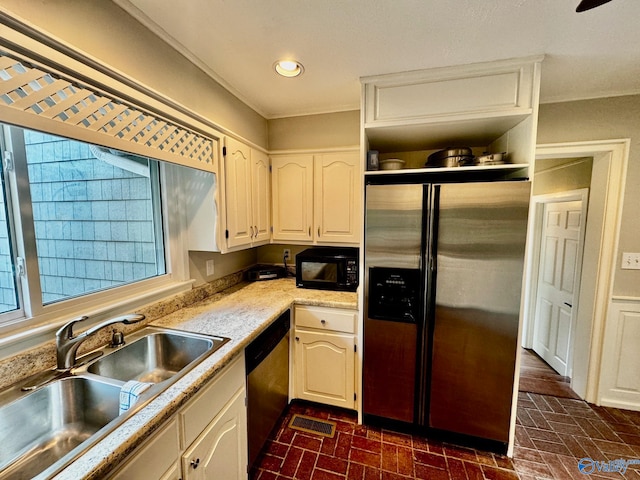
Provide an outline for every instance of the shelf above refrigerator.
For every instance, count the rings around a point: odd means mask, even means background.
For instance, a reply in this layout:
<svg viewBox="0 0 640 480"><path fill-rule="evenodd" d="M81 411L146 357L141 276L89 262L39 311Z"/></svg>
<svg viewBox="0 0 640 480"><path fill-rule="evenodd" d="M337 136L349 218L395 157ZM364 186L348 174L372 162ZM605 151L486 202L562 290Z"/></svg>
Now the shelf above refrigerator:
<svg viewBox="0 0 640 480"><path fill-rule="evenodd" d="M418 168L391 170L366 171L365 176L390 175L419 174L429 174L456 173L483 172L492 171L495 173L505 172L503 173L512 173L520 170L529 168L529 164L502 164L498 165L487 165L452 167Z"/></svg>

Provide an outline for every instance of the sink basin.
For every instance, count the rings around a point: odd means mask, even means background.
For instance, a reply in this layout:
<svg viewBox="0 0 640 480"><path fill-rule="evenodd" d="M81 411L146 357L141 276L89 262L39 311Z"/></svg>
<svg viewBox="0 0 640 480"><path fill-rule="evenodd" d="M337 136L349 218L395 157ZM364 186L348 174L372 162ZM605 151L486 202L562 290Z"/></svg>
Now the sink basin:
<svg viewBox="0 0 640 480"><path fill-rule="evenodd" d="M225 343L223 338L196 336L188 333L168 332L163 331L148 334L93 362L87 369L89 373L124 381L134 380L152 383L159 383L172 377L218 345Z"/></svg>
<svg viewBox="0 0 640 480"><path fill-rule="evenodd" d="M119 385L85 377L68 377L63 379L56 380L0 408L0 464L1 478L22 479L32 478L43 471L80 445L119 415Z"/></svg>
<svg viewBox="0 0 640 480"><path fill-rule="evenodd" d="M0 393L0 480L11 479L51 478L89 448L123 423L128 417L154 398L230 339L155 327L146 327L125 337L126 344L115 349L107 346L92 352L87 356L100 355L97 360L73 369L70 373L43 372L24 385L17 385ZM129 379L160 384L149 390L146 398L138 402L127 412L119 416L119 399L121 386ZM27 386L34 391L26 393L20 389Z"/></svg>

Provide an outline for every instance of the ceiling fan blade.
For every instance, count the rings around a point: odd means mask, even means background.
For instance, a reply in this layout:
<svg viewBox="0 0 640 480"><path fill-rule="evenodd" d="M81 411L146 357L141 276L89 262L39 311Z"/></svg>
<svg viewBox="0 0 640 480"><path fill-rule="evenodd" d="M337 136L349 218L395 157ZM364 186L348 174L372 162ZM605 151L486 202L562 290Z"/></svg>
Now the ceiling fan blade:
<svg viewBox="0 0 640 480"><path fill-rule="evenodd" d="M602 5L611 1L612 0L582 0L576 9L576 12L581 12L589 10Z"/></svg>

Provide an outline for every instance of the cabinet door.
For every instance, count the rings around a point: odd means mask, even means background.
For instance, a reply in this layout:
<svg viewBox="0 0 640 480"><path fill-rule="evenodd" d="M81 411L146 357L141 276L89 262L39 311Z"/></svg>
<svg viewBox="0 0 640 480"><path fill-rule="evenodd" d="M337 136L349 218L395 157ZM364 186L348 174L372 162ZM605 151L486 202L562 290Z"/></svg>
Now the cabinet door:
<svg viewBox="0 0 640 480"><path fill-rule="evenodd" d="M169 424L151 436L143 446L136 450L135 455L129 460L114 475L109 477L112 480L141 480L155 478L162 480L178 480L181 476L179 456L180 452L177 421L173 419Z"/></svg>
<svg viewBox="0 0 640 480"><path fill-rule="evenodd" d="M323 242L358 243L359 239L361 213L360 208L360 169L357 152L344 152L319 155L315 156L315 226L316 242Z"/></svg>
<svg viewBox="0 0 640 480"><path fill-rule="evenodd" d="M255 150L251 150L251 156L252 170L251 174L253 199L252 204L253 232L253 243L256 244L268 243L270 238L271 215L270 214L271 210L269 159L265 153Z"/></svg>
<svg viewBox="0 0 640 480"><path fill-rule="evenodd" d="M273 222L273 241L309 241L313 239L312 233L313 223L313 157L310 155L272 156Z"/></svg>
<svg viewBox="0 0 640 480"><path fill-rule="evenodd" d="M227 248L250 244L252 240L252 212L251 203L252 197L251 186L251 159L250 155L251 149L247 146L231 138L227 137L225 141L226 148L225 165L226 228L228 232Z"/></svg>
<svg viewBox="0 0 640 480"><path fill-rule="evenodd" d="M463 121L476 114L494 116L499 113L521 112L525 114L530 113L535 97L534 91L537 87L535 79L537 62L532 62L528 59L510 59L489 63L483 63L385 75L364 79L365 89L365 121L367 125L388 122L403 122L407 124L423 121L450 122L455 118Z"/></svg>
<svg viewBox="0 0 640 480"><path fill-rule="evenodd" d="M355 337L352 335L318 332L296 329L295 334L295 381L296 397L317 402L351 409L355 408L355 372L354 368L355 360Z"/></svg>
<svg viewBox="0 0 640 480"><path fill-rule="evenodd" d="M241 388L220 413L206 428L182 457L183 480L247 480L247 431L245 401L245 389Z"/></svg>

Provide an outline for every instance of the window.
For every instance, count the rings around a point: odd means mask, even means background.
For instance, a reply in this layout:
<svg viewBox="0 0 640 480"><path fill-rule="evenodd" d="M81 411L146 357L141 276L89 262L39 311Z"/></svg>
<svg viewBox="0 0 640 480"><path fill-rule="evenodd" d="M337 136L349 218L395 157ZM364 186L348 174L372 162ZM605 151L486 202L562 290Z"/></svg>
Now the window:
<svg viewBox="0 0 640 480"><path fill-rule="evenodd" d="M14 262L15 262L14 251L14 243L12 239L9 221L10 217L5 177L3 169L0 169L0 273L0 315L4 313L14 311L19 308L18 287L16 280Z"/></svg>
<svg viewBox="0 0 640 480"><path fill-rule="evenodd" d="M4 126L4 147L9 151L15 168L28 178L16 181L16 204L19 204L22 230L19 235L28 262L37 262L38 282L29 279L29 298L23 300L35 305L35 310L70 299L166 274L159 161L33 130ZM0 314L18 308L19 303L14 264L14 244L11 240L7 189L3 178L0 232L0 271L1 281Z"/></svg>

